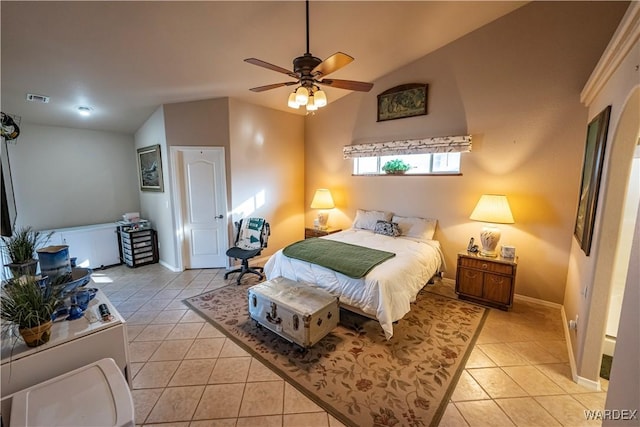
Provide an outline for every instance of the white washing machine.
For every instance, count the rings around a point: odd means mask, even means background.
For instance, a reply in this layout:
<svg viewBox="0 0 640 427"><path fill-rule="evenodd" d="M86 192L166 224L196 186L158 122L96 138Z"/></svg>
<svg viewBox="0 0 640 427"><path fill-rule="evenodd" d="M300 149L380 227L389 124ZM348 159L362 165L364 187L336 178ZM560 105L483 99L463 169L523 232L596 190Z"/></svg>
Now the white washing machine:
<svg viewBox="0 0 640 427"><path fill-rule="evenodd" d="M10 420L10 427L35 426L82 426L87 427L102 426L134 427L134 407L131 393L124 377L113 359L106 358L15 393L12 397Z"/></svg>

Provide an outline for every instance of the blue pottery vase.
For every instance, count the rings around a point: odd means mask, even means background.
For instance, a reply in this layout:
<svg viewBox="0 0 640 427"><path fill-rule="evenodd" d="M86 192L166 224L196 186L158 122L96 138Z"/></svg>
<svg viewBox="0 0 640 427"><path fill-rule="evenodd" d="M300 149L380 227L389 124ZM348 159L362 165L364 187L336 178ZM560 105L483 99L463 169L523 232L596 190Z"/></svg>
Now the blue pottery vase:
<svg viewBox="0 0 640 427"><path fill-rule="evenodd" d="M67 320L75 320L79 318L83 317L83 311L78 305L74 304L72 304L72 305L69 309L69 314L67 318Z"/></svg>

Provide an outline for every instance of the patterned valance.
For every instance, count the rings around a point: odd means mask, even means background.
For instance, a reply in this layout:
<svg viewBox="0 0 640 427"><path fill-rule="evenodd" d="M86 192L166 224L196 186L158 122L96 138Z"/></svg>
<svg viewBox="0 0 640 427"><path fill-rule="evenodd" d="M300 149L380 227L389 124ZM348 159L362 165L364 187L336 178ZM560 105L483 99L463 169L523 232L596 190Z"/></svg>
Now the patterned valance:
<svg viewBox="0 0 640 427"><path fill-rule="evenodd" d="M457 136L435 137L419 139L405 140L348 145L343 147L343 155L345 159L360 157L369 157L412 154L433 153L466 152L471 151L471 135Z"/></svg>

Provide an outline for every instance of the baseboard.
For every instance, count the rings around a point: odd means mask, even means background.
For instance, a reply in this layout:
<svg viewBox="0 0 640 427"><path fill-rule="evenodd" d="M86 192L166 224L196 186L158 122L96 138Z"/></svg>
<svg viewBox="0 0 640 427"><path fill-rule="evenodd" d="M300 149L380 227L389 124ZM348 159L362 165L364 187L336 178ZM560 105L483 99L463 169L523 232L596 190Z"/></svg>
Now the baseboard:
<svg viewBox="0 0 640 427"><path fill-rule="evenodd" d="M606 335L605 337L603 349L603 354L606 355L613 357L614 355L616 343L616 337L611 337L613 336Z"/></svg>
<svg viewBox="0 0 640 427"><path fill-rule="evenodd" d="M440 280L444 283L451 286L455 287L455 279L445 278L444 277Z"/></svg>
<svg viewBox="0 0 640 427"><path fill-rule="evenodd" d="M568 320L563 306L561 306L561 313L566 344L567 348L572 378L574 382L588 389L595 391L601 391L601 385L599 380L597 381L590 380L579 376L577 373L576 363L572 347L572 343L570 335L570 331L568 325Z"/></svg>
<svg viewBox="0 0 640 427"><path fill-rule="evenodd" d="M514 300L518 300L535 304L542 305L559 309L563 308L561 304L551 302L544 300L539 299L518 294L514 294ZM455 287L455 280L450 278L442 278L442 283Z"/></svg>
<svg viewBox="0 0 640 427"><path fill-rule="evenodd" d="M545 306L560 309L563 307L561 304L555 303L549 301L518 294L514 294L514 300L518 300L531 303Z"/></svg>
<svg viewBox="0 0 640 427"><path fill-rule="evenodd" d="M179 272L184 271L166 263L165 261L159 260L159 264L173 272Z"/></svg>
<svg viewBox="0 0 640 427"><path fill-rule="evenodd" d="M601 384L599 380L597 381L590 380L579 376L575 376L578 378L573 380L578 384L590 390L600 392L598 391L602 391Z"/></svg>

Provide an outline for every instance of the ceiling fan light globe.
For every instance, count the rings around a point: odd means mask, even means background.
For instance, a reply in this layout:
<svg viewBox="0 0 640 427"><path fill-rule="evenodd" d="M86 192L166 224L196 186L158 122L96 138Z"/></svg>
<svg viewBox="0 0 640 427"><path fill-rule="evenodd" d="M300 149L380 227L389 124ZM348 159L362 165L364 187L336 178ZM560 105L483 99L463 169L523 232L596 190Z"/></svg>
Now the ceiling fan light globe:
<svg viewBox="0 0 640 427"><path fill-rule="evenodd" d="M326 106L328 102L327 99L325 92L321 90L319 90L314 93L314 104L318 107L322 107Z"/></svg>
<svg viewBox="0 0 640 427"><path fill-rule="evenodd" d="M294 92L290 94L288 100L288 106L291 108L295 109L299 109L300 106L301 105L296 102L296 93Z"/></svg>
<svg viewBox="0 0 640 427"><path fill-rule="evenodd" d="M308 91L305 87L301 86L295 92L296 96L295 101L300 105L306 105L308 101L309 96L309 92Z"/></svg>
<svg viewBox="0 0 640 427"><path fill-rule="evenodd" d="M307 111L316 111L318 108L318 106L311 102L310 102L306 104L306 107Z"/></svg>

